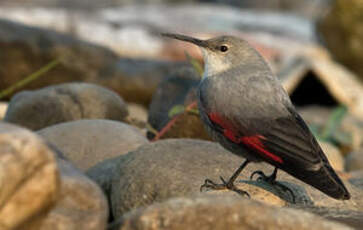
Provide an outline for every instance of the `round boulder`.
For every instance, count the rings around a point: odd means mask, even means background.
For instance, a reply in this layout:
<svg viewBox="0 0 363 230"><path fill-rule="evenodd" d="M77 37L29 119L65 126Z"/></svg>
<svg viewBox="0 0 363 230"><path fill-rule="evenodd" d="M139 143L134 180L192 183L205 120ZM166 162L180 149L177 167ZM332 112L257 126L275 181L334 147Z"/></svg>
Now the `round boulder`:
<svg viewBox="0 0 363 230"><path fill-rule="evenodd" d="M24 91L17 94L11 99L9 106L4 119L5 121L23 126L33 130L37 130L52 125L63 122L84 119L106 119L122 121L128 114L126 106L122 98L112 91L100 86L87 83L67 83L58 85L46 87L39 90L29 91Z"/></svg>
<svg viewBox="0 0 363 230"><path fill-rule="evenodd" d="M200 187L207 177L219 183L219 175L228 179L244 160L244 159L234 155L225 150L217 144L212 142L187 139L168 139L141 146L137 150L120 157L116 166L112 162L108 162L108 166L114 171L110 197L114 217L118 218L128 211L134 208L148 205L154 202L163 201L169 198L174 197L186 196L200 193ZM247 167L243 174L248 176L253 172Z"/></svg>
<svg viewBox="0 0 363 230"><path fill-rule="evenodd" d="M200 187L207 177L216 183L220 183L220 175L227 180L244 160L222 148L219 144L213 142L187 139L168 139L144 145L132 152L113 160L115 163L110 162L102 169L111 169L113 174L110 189L110 200L114 217L118 218L131 209L166 200L173 197L189 196L200 193ZM252 199L279 206L283 206L294 201L300 205L317 205L334 208L360 210L363 206L363 197L360 191L351 186L347 181L345 183L352 196L351 200L342 202L329 197L323 193L279 170L277 177L277 181L290 188L294 196L277 186L273 186L263 181L249 180L250 175L257 170L262 170L267 176L273 171L273 167L267 164L261 163L256 164L250 163L236 180L235 185L239 188L247 191ZM234 193L224 190L219 192Z"/></svg>
<svg viewBox="0 0 363 230"><path fill-rule="evenodd" d="M342 154L337 147L336 147L328 142L320 141L319 140L319 144L325 154L328 159L328 160L333 168L334 169L338 171L344 171L344 160Z"/></svg>
<svg viewBox="0 0 363 230"><path fill-rule="evenodd" d="M38 134L62 152L65 156L69 160L82 170L85 170L104 160L127 153L138 148L138 147L149 142L148 140L142 135L138 129L122 122L107 120L88 120L84 120L72 121L54 125L38 131Z"/></svg>
<svg viewBox="0 0 363 230"><path fill-rule="evenodd" d="M119 224L114 224L113 230L147 230L156 229L160 230L203 229L208 229L219 230L226 229L235 230L264 229L309 230L348 230L353 229L349 227L300 210L285 208L279 208L270 206L254 201L246 199L241 199L237 196L227 195L206 195L187 198L174 198L162 203L155 204L145 208L140 208L125 214Z"/></svg>
<svg viewBox="0 0 363 230"><path fill-rule="evenodd" d="M47 146L43 140L36 135L22 128L6 123L0 122L0 222L0 229L18 229L19 226L27 226L33 216L39 215L43 213L56 202L59 196L60 185L59 180L59 175L54 154Z"/></svg>
<svg viewBox="0 0 363 230"><path fill-rule="evenodd" d="M363 149L359 149L361 150L355 151L349 154L346 158L345 165L345 169L348 171L363 170Z"/></svg>
<svg viewBox="0 0 363 230"><path fill-rule="evenodd" d="M57 203L53 207L49 209L47 213L39 217L35 217L31 223L27 225L27 230L76 230L80 229L95 230L102 230L107 228L108 210L107 200L101 190L96 184L75 168L67 161L58 159L58 165L61 177L61 186Z"/></svg>

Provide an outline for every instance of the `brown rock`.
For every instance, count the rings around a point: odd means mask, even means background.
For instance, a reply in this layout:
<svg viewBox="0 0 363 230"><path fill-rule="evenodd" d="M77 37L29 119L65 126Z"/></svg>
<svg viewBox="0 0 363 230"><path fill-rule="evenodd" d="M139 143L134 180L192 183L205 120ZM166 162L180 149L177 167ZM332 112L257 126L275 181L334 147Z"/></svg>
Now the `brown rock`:
<svg viewBox="0 0 363 230"><path fill-rule="evenodd" d="M361 229L361 227L363 223L363 212L354 210L337 208L328 208L320 206L301 206L296 208L301 209L307 211L325 218L331 220L342 223L354 228L355 229Z"/></svg>
<svg viewBox="0 0 363 230"><path fill-rule="evenodd" d="M97 119L124 120L128 113L124 101L116 93L104 88L93 84L83 83L67 83L48 87L34 91L27 91L21 92L14 96L10 102L8 109L5 116L4 120L8 122L15 123L33 130L37 130L48 126L63 122L82 119Z"/></svg>
<svg viewBox="0 0 363 230"><path fill-rule="evenodd" d="M333 168L338 171L344 171L344 160L342 155L338 148L331 144L327 142L321 141L319 141L319 144L329 161Z"/></svg>
<svg viewBox="0 0 363 230"><path fill-rule="evenodd" d="M57 203L50 209L48 213L39 218L35 218L30 224L23 228L23 230L76 230L80 229L97 230L105 230L107 225L108 213L108 208L106 199L99 187L84 175L73 167L69 162L59 159L58 161L58 165L61 175L61 188Z"/></svg>
<svg viewBox="0 0 363 230"><path fill-rule="evenodd" d="M353 229L348 226L324 219L315 215L299 210L287 208L279 208L273 207L254 201L246 199L242 199L237 196L226 195L220 196L212 195L206 196L205 195L188 198L179 198L171 199L165 202L152 205L148 207L135 210L128 213L123 216L119 227L115 226L113 230L147 230L156 229L160 230L203 229L212 229L216 230L228 229L232 230L237 229L243 230L256 229L282 229L301 230L305 229L328 230L332 230Z"/></svg>
<svg viewBox="0 0 363 230"><path fill-rule="evenodd" d="M138 148L141 145L148 143L147 139L134 127L121 122L106 120L78 120L54 125L38 131L39 134L46 140L62 152L66 158L73 162L77 167L84 171L98 163L104 160L127 153Z"/></svg>
<svg viewBox="0 0 363 230"><path fill-rule="evenodd" d="M341 126L341 130L351 136L351 142L350 146L347 146L346 151L347 154L350 151L358 151L362 145L363 143L363 124L362 120L356 118L348 115L343 120ZM344 144L343 147L345 147Z"/></svg>
<svg viewBox="0 0 363 230"><path fill-rule="evenodd" d="M109 76L101 70L106 70L109 66L115 64L118 60L118 56L108 49L89 43L78 40L70 36L65 35L52 31L31 27L5 20L0 20L0 26L2 29L0 32L0 43L2 66L0 70L0 89L4 89L19 81L26 76L31 74L52 61L61 57L61 63L45 75L25 86L28 90L65 82L86 80L93 81L100 75Z"/></svg>
<svg viewBox="0 0 363 230"><path fill-rule="evenodd" d="M5 20L0 20L0 48L1 52L0 56L2 67L0 70L0 89L4 89L10 86L56 59L61 58L60 64L41 77L27 85L25 89L33 89L66 82L80 81L98 84L114 90L126 100L142 104L146 104L150 103L152 95L159 83L172 71L186 65L187 64L181 62L177 63L166 61L157 61L145 59L140 59L120 58L117 54L110 50L101 46L79 40L72 37L52 31L24 25ZM89 18L86 18L87 26L89 26ZM104 22L96 22L97 25Z"/></svg>
<svg viewBox="0 0 363 230"><path fill-rule="evenodd" d="M109 67L105 74L110 74L111 76L106 77L102 75L96 79L97 83L113 90L118 93L127 101L147 105L151 102L152 96L160 82L161 82L176 70L181 69L189 65L183 62L175 62L154 60L122 58L113 66Z"/></svg>
<svg viewBox="0 0 363 230"><path fill-rule="evenodd" d="M345 169L348 171L363 170L363 149L359 149L361 150L355 151L349 154L346 158L345 165Z"/></svg>
<svg viewBox="0 0 363 230"><path fill-rule="evenodd" d="M54 154L38 136L26 130L7 123L0 122L0 185L0 229L18 229L19 226L27 226L32 217L43 214L58 200L60 186L59 181L59 176L55 159Z"/></svg>
<svg viewBox="0 0 363 230"><path fill-rule="evenodd" d="M282 207L288 205L288 202L284 200L290 200L291 198L288 194L280 193L279 192L277 188L274 190L266 184L264 187L264 181L243 181L243 183L239 182L235 182L235 186L239 189L244 191L248 191L249 195L253 196L252 200L257 200L268 205ZM206 194L211 194L232 195L241 198L241 196L236 193L236 192L228 190L210 190L206 192L208 193Z"/></svg>
<svg viewBox="0 0 363 230"><path fill-rule="evenodd" d="M6 102L0 102L0 119L1 121L4 117L8 106L8 103Z"/></svg>
<svg viewBox="0 0 363 230"><path fill-rule="evenodd" d="M139 128L143 130L147 129L146 128L148 112L146 108L142 105L134 103L128 103L127 107L129 113L126 119L126 122Z"/></svg>
<svg viewBox="0 0 363 230"><path fill-rule="evenodd" d="M287 64L285 68L280 71L279 76L283 86L290 95L292 102L296 105L302 106L312 104L318 104L332 106L341 104L347 107L352 114L360 118L363 118L363 86L357 77L357 76L341 65L330 58L314 56L299 56L291 60L291 64ZM307 87L309 91L306 90Z"/></svg>
<svg viewBox="0 0 363 230"><path fill-rule="evenodd" d="M184 106L185 108L196 102L197 99L196 94L196 90L200 80L200 77L192 67L180 69L159 85L153 97L149 110L148 122L153 129L159 132L167 125L172 124L165 133L164 132L160 139L169 138L193 138L211 140L204 127L200 119L198 114L185 112L179 115L175 114L171 118L170 113L176 106ZM147 134L149 140L155 138L156 134L150 131ZM194 109L198 109L195 106Z"/></svg>

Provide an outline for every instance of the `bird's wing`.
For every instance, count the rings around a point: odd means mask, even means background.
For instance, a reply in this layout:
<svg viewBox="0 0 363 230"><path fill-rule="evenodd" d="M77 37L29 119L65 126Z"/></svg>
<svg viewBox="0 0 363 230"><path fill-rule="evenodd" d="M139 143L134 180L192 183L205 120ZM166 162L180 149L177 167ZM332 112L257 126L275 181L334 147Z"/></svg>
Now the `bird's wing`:
<svg viewBox="0 0 363 230"><path fill-rule="evenodd" d="M265 148L279 156L286 162L287 162L292 166L296 164L297 166L302 166L307 169L309 168L314 169L315 166L320 166L321 160L325 161L326 159L319 145L304 121L300 116L293 108L289 108L290 115L272 120L267 123L267 129L255 130L263 137L261 141Z"/></svg>
<svg viewBox="0 0 363 230"><path fill-rule="evenodd" d="M320 148L307 126L300 116L292 108L289 109L290 115L271 120L262 120L258 119L245 122L241 119L233 120L223 117L216 113L208 113L207 116L211 127L216 131L221 133L230 141L236 144L242 144L258 154L265 160L278 166L281 166L288 163L291 166L296 165L299 167L310 168L312 169L320 163L322 159Z"/></svg>
<svg viewBox="0 0 363 230"><path fill-rule="evenodd" d="M233 122L222 117L215 113L205 114L212 129L221 134L232 143L248 148L262 159L281 169L332 197L345 200L350 198L350 194L334 171L320 147L305 123L297 113L292 108L289 116L272 120L268 122L264 121L250 121L248 125L249 132L244 132L245 128L239 122ZM260 122L257 126L255 122ZM253 127L261 127L253 129Z"/></svg>

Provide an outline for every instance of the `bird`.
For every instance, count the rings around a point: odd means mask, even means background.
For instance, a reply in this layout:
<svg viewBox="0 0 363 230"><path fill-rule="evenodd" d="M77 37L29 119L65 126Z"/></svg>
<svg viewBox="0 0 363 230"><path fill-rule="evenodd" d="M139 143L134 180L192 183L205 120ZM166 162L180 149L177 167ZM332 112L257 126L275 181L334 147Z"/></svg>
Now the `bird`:
<svg viewBox="0 0 363 230"><path fill-rule="evenodd" d="M289 96L262 56L245 40L237 37L225 35L204 40L180 34L170 33L162 33L162 36L194 44L201 48L204 62L204 72L198 87L197 102L200 116L208 133L227 150L246 159L227 181L221 177L222 183L216 183L209 179L205 180L201 188L220 189L228 189L249 196L248 192L238 189L234 184L235 180L250 162L266 162L274 167L273 173L267 176L261 171L255 171L251 176L259 173L261 179L272 184L277 184L292 193L291 189L276 181L278 170L282 170L331 197L338 200L350 200L350 194L337 174L332 167L322 149L291 101Z"/></svg>

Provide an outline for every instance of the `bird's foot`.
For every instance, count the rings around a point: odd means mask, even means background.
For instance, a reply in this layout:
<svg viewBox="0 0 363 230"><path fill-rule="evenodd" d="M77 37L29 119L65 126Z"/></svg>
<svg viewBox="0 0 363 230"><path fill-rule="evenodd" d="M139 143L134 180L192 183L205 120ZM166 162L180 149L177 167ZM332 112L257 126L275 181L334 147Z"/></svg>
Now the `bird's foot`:
<svg viewBox="0 0 363 230"><path fill-rule="evenodd" d="M270 176L266 176L263 172L258 170L258 171L253 172L250 177L250 180L252 180L254 176L254 175L258 174L260 176L256 179L261 181L261 180L266 182L273 186L276 186L280 188L285 192L291 193L290 194L292 198L292 202L295 203L295 196L292 190L287 186L277 181L276 180L276 172L272 173Z"/></svg>
<svg viewBox="0 0 363 230"><path fill-rule="evenodd" d="M258 180L261 180L271 184L275 182L276 176L275 178L274 174L270 175L271 176L266 176L263 171L257 170L259 171L254 171L250 176L250 180L253 180L254 175L258 174L260 176L256 179Z"/></svg>
<svg viewBox="0 0 363 230"><path fill-rule="evenodd" d="M237 188L234 184L230 182L226 182L223 177L220 177L220 178L222 182L221 184L218 184L209 179L206 179L203 185L201 185L200 190L202 192L204 188L216 190L222 190L227 189L235 192L243 196L248 196L246 197L250 198L250 195L245 191Z"/></svg>

